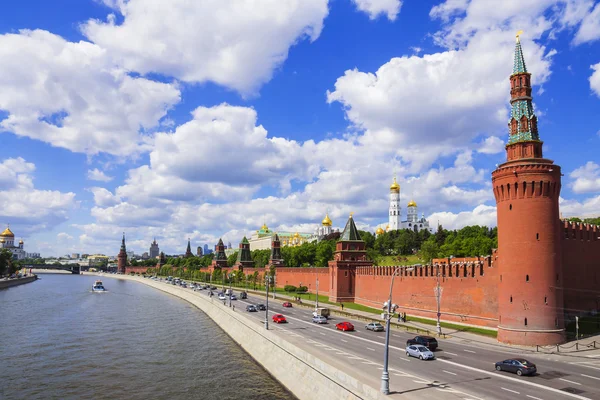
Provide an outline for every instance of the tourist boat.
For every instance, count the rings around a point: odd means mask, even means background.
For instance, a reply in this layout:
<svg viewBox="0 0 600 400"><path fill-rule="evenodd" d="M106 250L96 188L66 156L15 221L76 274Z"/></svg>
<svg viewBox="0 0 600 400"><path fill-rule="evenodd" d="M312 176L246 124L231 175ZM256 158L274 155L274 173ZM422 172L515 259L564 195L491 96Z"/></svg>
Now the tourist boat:
<svg viewBox="0 0 600 400"><path fill-rule="evenodd" d="M103 285L103 282L99 280L95 281L92 287L92 291L95 292L105 292L106 290Z"/></svg>

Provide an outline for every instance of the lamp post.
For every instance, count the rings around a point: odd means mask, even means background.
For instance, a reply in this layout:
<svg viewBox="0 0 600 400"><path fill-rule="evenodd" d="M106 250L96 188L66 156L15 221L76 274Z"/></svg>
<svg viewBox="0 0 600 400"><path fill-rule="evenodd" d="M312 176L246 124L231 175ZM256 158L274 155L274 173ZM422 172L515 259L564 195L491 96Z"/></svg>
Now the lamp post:
<svg viewBox="0 0 600 400"><path fill-rule="evenodd" d="M439 264L437 267L437 284L435 289L434 289L436 297L437 307L437 317L436 328L438 336L441 336L442 334L440 322L441 313L440 310L440 306L442 290L443 290L440 286L440 280L441 272L440 274Z"/></svg>
<svg viewBox="0 0 600 400"><path fill-rule="evenodd" d="M316 282L316 309L318 309L319 305L318 288L319 290L319 280L317 275Z"/></svg>
<svg viewBox="0 0 600 400"><path fill-rule="evenodd" d="M229 287L229 306L231 309L232 303L232 276L235 274L231 273L229 275L228 273Z"/></svg>
<svg viewBox="0 0 600 400"><path fill-rule="evenodd" d="M273 282L273 299L277 298L276 297L276 274L272 276Z"/></svg>
<svg viewBox="0 0 600 400"><path fill-rule="evenodd" d="M389 348L390 326L390 321L392 317L393 313L398 307L396 304L392 304L392 294L394 279L399 271L403 270L403 267L396 267L392 275L388 300L384 303L383 307L384 311L387 307L387 315L384 313L386 321L386 338L384 352L384 362L381 381L381 392L386 395L390 394L389 393L389 373L388 368ZM405 268L409 271L411 271L415 268Z"/></svg>
<svg viewBox="0 0 600 400"><path fill-rule="evenodd" d="M267 273L265 277L266 293L266 301L265 318L265 322L264 320L265 325L265 329L268 330L268 311L269 289L270 277Z"/></svg>

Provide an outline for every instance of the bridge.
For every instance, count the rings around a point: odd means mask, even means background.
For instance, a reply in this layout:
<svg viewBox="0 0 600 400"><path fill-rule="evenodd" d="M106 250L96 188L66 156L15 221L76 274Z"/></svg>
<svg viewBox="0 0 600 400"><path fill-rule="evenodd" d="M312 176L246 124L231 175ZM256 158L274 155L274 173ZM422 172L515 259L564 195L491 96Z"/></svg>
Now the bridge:
<svg viewBox="0 0 600 400"><path fill-rule="evenodd" d="M50 264L27 264L23 266L26 268L50 270L56 270L69 271L73 274L81 274L81 267L77 264L60 265Z"/></svg>

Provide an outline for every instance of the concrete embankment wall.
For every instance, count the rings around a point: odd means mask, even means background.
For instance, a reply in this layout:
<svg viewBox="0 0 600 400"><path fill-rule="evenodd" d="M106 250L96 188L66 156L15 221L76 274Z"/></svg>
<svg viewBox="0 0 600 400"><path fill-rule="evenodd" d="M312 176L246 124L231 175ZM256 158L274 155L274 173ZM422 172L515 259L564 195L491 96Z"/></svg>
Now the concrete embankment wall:
<svg viewBox="0 0 600 400"><path fill-rule="evenodd" d="M32 275L26 277L14 279L6 280L0 280L0 289L3 289L28 283L35 281L38 277L36 275Z"/></svg>
<svg viewBox="0 0 600 400"><path fill-rule="evenodd" d="M335 368L309 353L286 341L271 331L267 331L255 321L248 318L240 311L235 312L217 299L211 300L207 295L199 295L186 289L138 277L122 276L113 276L118 278L137 281L182 298L199 308L218 324L224 331L271 374L301 400L324 399L383 399L378 390L360 382L356 379Z"/></svg>

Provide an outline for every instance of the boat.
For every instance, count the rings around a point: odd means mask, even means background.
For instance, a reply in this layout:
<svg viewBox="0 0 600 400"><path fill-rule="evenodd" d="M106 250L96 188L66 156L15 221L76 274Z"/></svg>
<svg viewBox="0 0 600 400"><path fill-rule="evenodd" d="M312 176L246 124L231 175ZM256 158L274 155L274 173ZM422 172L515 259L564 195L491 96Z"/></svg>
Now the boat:
<svg viewBox="0 0 600 400"><path fill-rule="evenodd" d="M96 280L93 285L92 287L92 291L95 292L105 292L106 290L103 285L103 282L99 280Z"/></svg>

